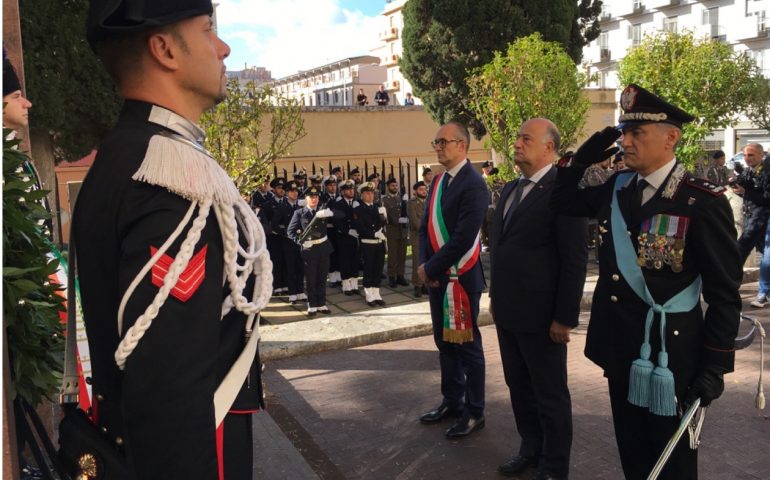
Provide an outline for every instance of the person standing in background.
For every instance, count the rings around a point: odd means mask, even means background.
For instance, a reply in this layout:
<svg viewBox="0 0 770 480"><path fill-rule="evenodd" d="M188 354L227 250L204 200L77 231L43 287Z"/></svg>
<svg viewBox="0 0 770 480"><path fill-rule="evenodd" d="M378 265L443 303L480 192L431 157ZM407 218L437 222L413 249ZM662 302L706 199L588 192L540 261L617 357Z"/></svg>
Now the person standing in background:
<svg viewBox="0 0 770 480"><path fill-rule="evenodd" d="M418 267L420 263L420 242L419 229L425 209L425 201L427 197L427 187L423 181L419 181L413 185L413 196L407 202L407 214L409 225L409 240L411 247L412 271L412 283L414 287L414 295L417 299L428 292L427 288L418 274Z"/></svg>

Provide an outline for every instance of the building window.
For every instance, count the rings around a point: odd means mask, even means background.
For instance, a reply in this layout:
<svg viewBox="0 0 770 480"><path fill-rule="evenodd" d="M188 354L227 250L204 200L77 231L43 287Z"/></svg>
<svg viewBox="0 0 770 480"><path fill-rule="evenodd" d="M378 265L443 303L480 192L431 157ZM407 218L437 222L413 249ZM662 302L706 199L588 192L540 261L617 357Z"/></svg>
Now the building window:
<svg viewBox="0 0 770 480"><path fill-rule="evenodd" d="M663 31L674 34L677 33L678 28L677 21L678 17L674 16L675 17L668 17L663 19Z"/></svg>
<svg viewBox="0 0 770 480"><path fill-rule="evenodd" d="M334 93L334 105L338 105L339 103L339 95L338 91L335 90Z"/></svg>
<svg viewBox="0 0 770 480"><path fill-rule="evenodd" d="M632 41L632 48L638 47L641 43L642 37L642 25L640 24L630 25L630 34L629 36Z"/></svg>

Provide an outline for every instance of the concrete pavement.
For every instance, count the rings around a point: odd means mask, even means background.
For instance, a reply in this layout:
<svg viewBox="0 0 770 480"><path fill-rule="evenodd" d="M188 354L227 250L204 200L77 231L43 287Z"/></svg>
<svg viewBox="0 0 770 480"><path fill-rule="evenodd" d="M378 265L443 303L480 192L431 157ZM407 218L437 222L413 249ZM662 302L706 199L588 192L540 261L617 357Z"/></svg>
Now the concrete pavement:
<svg viewBox="0 0 770 480"><path fill-rule="evenodd" d="M257 453L257 478L273 479L336 478L344 479L373 478L381 479L498 478L494 468L517 450L518 440L500 362L494 326L482 327L487 365L487 427L476 435L456 443L443 438L444 426L421 426L415 418L438 402L438 359L431 335L427 301L422 297L383 308L363 308L348 313L261 326L262 354L266 361L265 382L268 395L268 410L256 416L268 426L256 425ZM700 450L701 479L770 479L770 425L767 412L759 412L753 407L759 363L758 342L737 354L736 372L726 377L727 391L710 409ZM605 382L600 370L583 357L587 313L569 345L569 369L575 429L573 444L571 479L622 479L613 433ZM756 282L743 285L745 310L756 292ZM770 330L770 309L752 311ZM584 306L588 305L595 280L589 271ZM409 296L408 287L387 294ZM481 324L489 323L488 315L481 313ZM747 279L756 278L756 271L747 271ZM770 358L765 358L765 366L770 368ZM480 310L486 312L485 297Z"/></svg>

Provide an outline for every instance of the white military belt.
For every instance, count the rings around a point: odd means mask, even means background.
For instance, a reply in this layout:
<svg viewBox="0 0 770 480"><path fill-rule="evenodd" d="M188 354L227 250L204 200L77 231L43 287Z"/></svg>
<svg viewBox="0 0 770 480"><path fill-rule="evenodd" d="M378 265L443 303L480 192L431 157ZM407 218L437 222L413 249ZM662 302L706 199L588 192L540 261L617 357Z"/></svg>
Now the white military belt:
<svg viewBox="0 0 770 480"><path fill-rule="evenodd" d="M382 243L382 240L380 239L367 239L363 238L359 240L361 241L360 242L364 244L378 244Z"/></svg>
<svg viewBox="0 0 770 480"><path fill-rule="evenodd" d="M320 238L315 240L307 240L304 242L309 242L313 245L317 245L322 243L326 241L327 240L327 236L324 236Z"/></svg>

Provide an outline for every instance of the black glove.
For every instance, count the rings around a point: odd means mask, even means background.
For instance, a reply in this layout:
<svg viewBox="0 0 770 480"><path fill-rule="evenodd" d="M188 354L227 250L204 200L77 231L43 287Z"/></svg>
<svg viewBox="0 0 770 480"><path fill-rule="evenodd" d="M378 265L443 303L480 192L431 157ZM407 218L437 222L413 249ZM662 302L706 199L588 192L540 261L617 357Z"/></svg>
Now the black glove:
<svg viewBox="0 0 770 480"><path fill-rule="evenodd" d="M701 399L700 405L704 407L709 405L714 400L720 397L724 389L724 384L723 375L715 370L707 367L695 379L692 385L690 386L685 399L685 405L691 405L697 397Z"/></svg>
<svg viewBox="0 0 770 480"><path fill-rule="evenodd" d="M617 139L621 136L621 132L617 129L613 127L606 127L600 132L596 132L578 148L573 157L573 165L587 167L594 163L599 163L612 156L620 150L617 146L610 148Z"/></svg>

